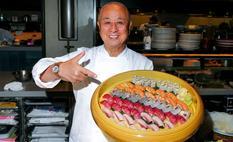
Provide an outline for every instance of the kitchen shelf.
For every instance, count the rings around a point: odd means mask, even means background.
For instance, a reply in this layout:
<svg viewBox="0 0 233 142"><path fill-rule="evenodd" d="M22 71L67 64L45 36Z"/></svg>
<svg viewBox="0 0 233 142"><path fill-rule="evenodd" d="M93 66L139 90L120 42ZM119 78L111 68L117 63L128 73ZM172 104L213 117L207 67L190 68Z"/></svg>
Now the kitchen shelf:
<svg viewBox="0 0 233 142"><path fill-rule="evenodd" d="M29 51L42 52L42 47L40 46L3 46L5 47L0 47L0 51Z"/></svg>
<svg viewBox="0 0 233 142"><path fill-rule="evenodd" d="M229 71L233 70L233 67L205 67L206 69L217 70L231 70Z"/></svg>
<svg viewBox="0 0 233 142"><path fill-rule="evenodd" d="M198 58L202 57L215 58L232 58L233 56L233 50L217 50L213 51L202 49L191 51L185 51L177 49L163 50L154 50L156 49L147 50L139 48L138 49L134 48L131 48L131 49L148 57L161 57L176 58L180 57L185 58Z"/></svg>
<svg viewBox="0 0 233 142"><path fill-rule="evenodd" d="M4 97L8 98L12 98L10 97L16 98L27 97L31 97L35 98L40 97L47 97L46 91L44 90L45 91L40 90L42 91L0 91L0 98L3 98L1 97L6 98Z"/></svg>
<svg viewBox="0 0 233 142"><path fill-rule="evenodd" d="M233 89L231 88L198 88L197 90L201 96L202 95L208 96L211 95L219 95L226 96L227 95L232 96L233 94Z"/></svg>
<svg viewBox="0 0 233 142"><path fill-rule="evenodd" d="M145 56L150 57L168 57L172 58L175 57L173 58L181 57L190 58L201 57L205 57L220 58L232 58L233 56L233 54L224 54L226 53L220 54L213 54L209 53L211 54L206 53L206 54L190 53L191 54L183 53L143 53Z"/></svg>
<svg viewBox="0 0 233 142"><path fill-rule="evenodd" d="M155 69L158 68L163 68L168 71L182 70L191 71L195 70L199 70L202 68L200 66L194 67L179 67L165 66L156 66Z"/></svg>

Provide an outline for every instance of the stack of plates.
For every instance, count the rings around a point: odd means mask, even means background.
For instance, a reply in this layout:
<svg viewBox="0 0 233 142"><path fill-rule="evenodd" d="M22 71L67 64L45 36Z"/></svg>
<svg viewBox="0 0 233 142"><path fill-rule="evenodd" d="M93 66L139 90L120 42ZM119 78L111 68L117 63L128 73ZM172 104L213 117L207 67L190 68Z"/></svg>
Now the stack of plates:
<svg viewBox="0 0 233 142"><path fill-rule="evenodd" d="M188 51L192 51L200 48L201 34L187 33L181 33L179 39L178 46L183 50Z"/></svg>
<svg viewBox="0 0 233 142"><path fill-rule="evenodd" d="M222 39L218 39L220 40L216 40L216 46L218 47L229 48L233 48L233 40L228 40L224 39L226 40Z"/></svg>
<svg viewBox="0 0 233 142"><path fill-rule="evenodd" d="M152 41L151 46L153 49L162 50L166 50L170 49L175 48L176 42L176 28L160 27L153 27L152 30Z"/></svg>

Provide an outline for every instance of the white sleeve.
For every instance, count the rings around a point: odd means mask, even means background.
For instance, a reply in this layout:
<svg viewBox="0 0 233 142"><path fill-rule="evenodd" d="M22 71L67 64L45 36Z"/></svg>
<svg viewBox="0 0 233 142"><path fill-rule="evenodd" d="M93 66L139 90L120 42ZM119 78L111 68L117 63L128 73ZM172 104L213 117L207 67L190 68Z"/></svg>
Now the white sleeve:
<svg viewBox="0 0 233 142"><path fill-rule="evenodd" d="M63 62L68 60L72 58L78 54L85 49L82 48L78 50L69 54L59 57L53 58L43 58L41 59L33 66L32 73L33 78L37 86L41 87L42 88L52 88L56 86L61 80L62 79L54 80L56 81L45 82L41 81L40 76L49 66L55 63L59 62Z"/></svg>
<svg viewBox="0 0 233 142"><path fill-rule="evenodd" d="M32 70L32 75L35 82L37 86L41 87L42 88L52 88L57 85L60 81L61 80L57 80L49 82L45 82L41 81L40 77L41 73L42 73L51 65L57 62L60 62L56 60L53 58L43 58L39 60L34 66Z"/></svg>
<svg viewBox="0 0 233 142"><path fill-rule="evenodd" d="M149 59L148 59L147 63L145 65L145 69L148 70L153 70L154 68L153 62Z"/></svg>

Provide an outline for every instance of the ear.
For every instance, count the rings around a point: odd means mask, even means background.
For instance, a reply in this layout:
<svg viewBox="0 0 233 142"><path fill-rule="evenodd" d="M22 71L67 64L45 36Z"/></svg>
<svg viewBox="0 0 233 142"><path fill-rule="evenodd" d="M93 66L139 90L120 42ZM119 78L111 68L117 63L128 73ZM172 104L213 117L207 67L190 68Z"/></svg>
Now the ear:
<svg viewBox="0 0 233 142"><path fill-rule="evenodd" d="M100 28L100 25L98 20L97 23L98 28Z"/></svg>
<svg viewBox="0 0 233 142"><path fill-rule="evenodd" d="M132 21L130 21L129 24L128 31L129 29L128 34L129 36L131 29L132 31Z"/></svg>

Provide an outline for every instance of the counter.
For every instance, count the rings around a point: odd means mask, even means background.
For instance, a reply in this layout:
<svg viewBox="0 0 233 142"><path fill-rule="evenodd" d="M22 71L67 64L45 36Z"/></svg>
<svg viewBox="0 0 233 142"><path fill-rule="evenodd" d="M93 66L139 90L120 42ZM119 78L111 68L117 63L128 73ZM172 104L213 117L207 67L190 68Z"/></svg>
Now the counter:
<svg viewBox="0 0 233 142"><path fill-rule="evenodd" d="M46 94L45 89L40 89L42 88L37 87L32 79L30 81L24 82L23 83L24 90L20 91L4 91L4 85L15 80L14 75L13 77L12 72L5 72L1 71L0 74L1 77L0 82L0 97L28 97L26 96L35 97L46 97Z"/></svg>
<svg viewBox="0 0 233 142"><path fill-rule="evenodd" d="M72 84L67 82L62 81L55 87L51 89L44 89L37 87L32 78L30 81L24 82L23 83L24 90L15 92L13 91L4 91L3 89L5 84L15 80L15 79L11 72L6 72L0 71L0 97L21 97L19 96L28 97L46 97L46 93L54 93L61 94L65 92L65 93L69 93L72 94ZM231 88L196 88L200 95L233 95L233 89Z"/></svg>
<svg viewBox="0 0 233 142"><path fill-rule="evenodd" d="M19 91L4 91L4 85L15 80L14 75L13 77L12 72L8 72L0 71L0 97L45 97L47 96L47 92L52 92L50 93L57 92L72 92L72 88L71 84L66 82L62 82L59 84L54 88L50 89L46 89L40 88L34 83L33 79L30 80L25 82L22 82L24 89L25 90Z"/></svg>

